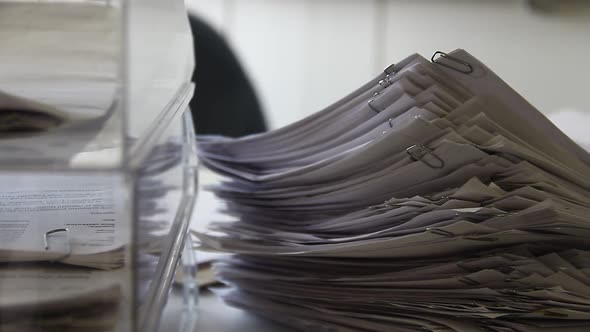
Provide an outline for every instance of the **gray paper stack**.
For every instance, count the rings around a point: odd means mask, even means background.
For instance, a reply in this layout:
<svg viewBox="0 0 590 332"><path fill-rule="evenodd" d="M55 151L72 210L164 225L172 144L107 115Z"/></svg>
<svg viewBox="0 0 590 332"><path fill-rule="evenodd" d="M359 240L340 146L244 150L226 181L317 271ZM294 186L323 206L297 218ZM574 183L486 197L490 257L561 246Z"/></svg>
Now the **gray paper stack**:
<svg viewBox="0 0 590 332"><path fill-rule="evenodd" d="M589 331L590 322L590 154L578 146L478 60L461 49L448 54L437 52L430 62L416 54L386 69L384 73L333 105L301 121L271 132L237 139L209 136L199 137L200 154L204 164L227 178L211 189L226 202L226 213L236 217L235 223L213 223L207 233L199 235L203 247L237 254L217 265L218 275L229 287L219 291L228 303L309 331Z"/></svg>

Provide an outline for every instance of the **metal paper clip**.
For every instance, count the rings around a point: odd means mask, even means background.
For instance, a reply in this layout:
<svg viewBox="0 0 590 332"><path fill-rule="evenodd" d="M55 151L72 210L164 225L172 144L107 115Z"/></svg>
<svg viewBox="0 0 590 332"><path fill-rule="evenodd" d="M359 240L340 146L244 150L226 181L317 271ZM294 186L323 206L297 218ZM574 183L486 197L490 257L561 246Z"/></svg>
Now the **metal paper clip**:
<svg viewBox="0 0 590 332"><path fill-rule="evenodd" d="M405 151L410 155L412 160L417 161L421 161L431 168L442 168L445 166L445 162L439 157L433 153L434 152L421 144L417 144L409 147ZM436 161L433 163L425 160L425 155L430 155L435 158Z"/></svg>
<svg viewBox="0 0 590 332"><path fill-rule="evenodd" d="M385 77L378 82L379 85L384 87L385 88L386 88L392 84L391 81L391 75L387 74Z"/></svg>
<svg viewBox="0 0 590 332"><path fill-rule="evenodd" d="M390 128L393 128L392 122L393 120L393 118L389 118L388 121L388 125L389 123Z"/></svg>
<svg viewBox="0 0 590 332"><path fill-rule="evenodd" d="M384 69L384 72L388 75L394 74L396 72L393 70L395 66L395 64L391 64L391 65Z"/></svg>
<svg viewBox="0 0 590 332"><path fill-rule="evenodd" d="M71 254L71 248L69 238L69 230L66 228L58 228L60 229L55 229L45 232L43 235L44 246L45 250L49 250L50 245L49 244L49 236L53 234L64 232L66 233L66 237L65 241L66 245L66 250L64 256L58 259L52 260L55 261L61 261L70 256Z"/></svg>
<svg viewBox="0 0 590 332"><path fill-rule="evenodd" d="M431 61L436 64L452 69L465 74L471 74L474 70L471 64L457 58L449 55L441 51L437 51L432 55ZM440 61L441 58L451 61L463 66L463 68L459 68L451 65L447 63Z"/></svg>
<svg viewBox="0 0 590 332"><path fill-rule="evenodd" d="M376 92L371 100L369 100L368 105L371 109L377 113L381 112L382 111L378 109L373 105L373 101L374 103L376 97L381 93L377 92Z"/></svg>
<svg viewBox="0 0 590 332"><path fill-rule="evenodd" d="M393 69L395 65L393 64L388 67L384 69L385 77L378 82L379 85L385 89L391 85L393 84L391 79L393 74L395 74L395 70L394 72ZM373 96L373 97L368 103L369 107L373 110L378 113L381 111L372 105L375 99L380 93L381 92L376 92Z"/></svg>

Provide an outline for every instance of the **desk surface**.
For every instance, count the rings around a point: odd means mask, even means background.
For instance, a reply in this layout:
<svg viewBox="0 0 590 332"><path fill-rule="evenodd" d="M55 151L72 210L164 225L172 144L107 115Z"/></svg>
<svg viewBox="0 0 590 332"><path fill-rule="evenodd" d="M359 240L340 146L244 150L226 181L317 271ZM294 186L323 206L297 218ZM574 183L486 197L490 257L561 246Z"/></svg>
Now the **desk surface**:
<svg viewBox="0 0 590 332"><path fill-rule="evenodd" d="M200 295L198 309L198 318L196 332L294 332L294 330L229 306L211 292L203 291ZM210 172L205 170L200 172L199 192L191 223L191 229L204 230L210 221L218 221L228 219L217 211L222 204L212 193L202 190L202 187L217 182L218 178ZM161 331L165 332L179 331L179 322L182 316L182 295L179 291L174 289L170 296L161 321Z"/></svg>
<svg viewBox="0 0 590 332"><path fill-rule="evenodd" d="M206 291L201 293L199 301L197 322L195 332L296 332L289 328L240 310L228 306L220 299L211 293ZM169 299L169 302L162 318L160 331L165 332L174 332L179 331L179 323L182 313L182 295L177 291L173 291Z"/></svg>

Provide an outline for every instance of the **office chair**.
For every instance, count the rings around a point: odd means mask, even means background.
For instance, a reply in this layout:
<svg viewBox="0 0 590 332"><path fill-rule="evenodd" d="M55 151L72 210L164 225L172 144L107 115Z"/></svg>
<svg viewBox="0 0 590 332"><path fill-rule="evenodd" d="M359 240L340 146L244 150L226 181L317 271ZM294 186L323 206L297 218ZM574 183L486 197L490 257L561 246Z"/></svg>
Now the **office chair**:
<svg viewBox="0 0 590 332"><path fill-rule="evenodd" d="M196 134L216 134L235 137L266 131L267 128L260 104L253 88L237 58L223 37L205 22L193 14L189 14L189 20L194 39L196 66L192 79L196 86L195 95L190 104L194 120Z"/></svg>

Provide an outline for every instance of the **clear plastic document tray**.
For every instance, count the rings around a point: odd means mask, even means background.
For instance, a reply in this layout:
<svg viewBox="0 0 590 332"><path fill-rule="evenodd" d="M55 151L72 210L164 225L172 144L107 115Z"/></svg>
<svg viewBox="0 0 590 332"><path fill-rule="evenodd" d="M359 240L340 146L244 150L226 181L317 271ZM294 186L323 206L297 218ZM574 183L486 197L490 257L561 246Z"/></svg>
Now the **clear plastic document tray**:
<svg viewBox="0 0 590 332"><path fill-rule="evenodd" d="M193 122L187 106L194 90L190 79L194 66L191 36L183 0L114 0L10 1L0 0L0 331L155 331L183 249L196 192L196 160Z"/></svg>

